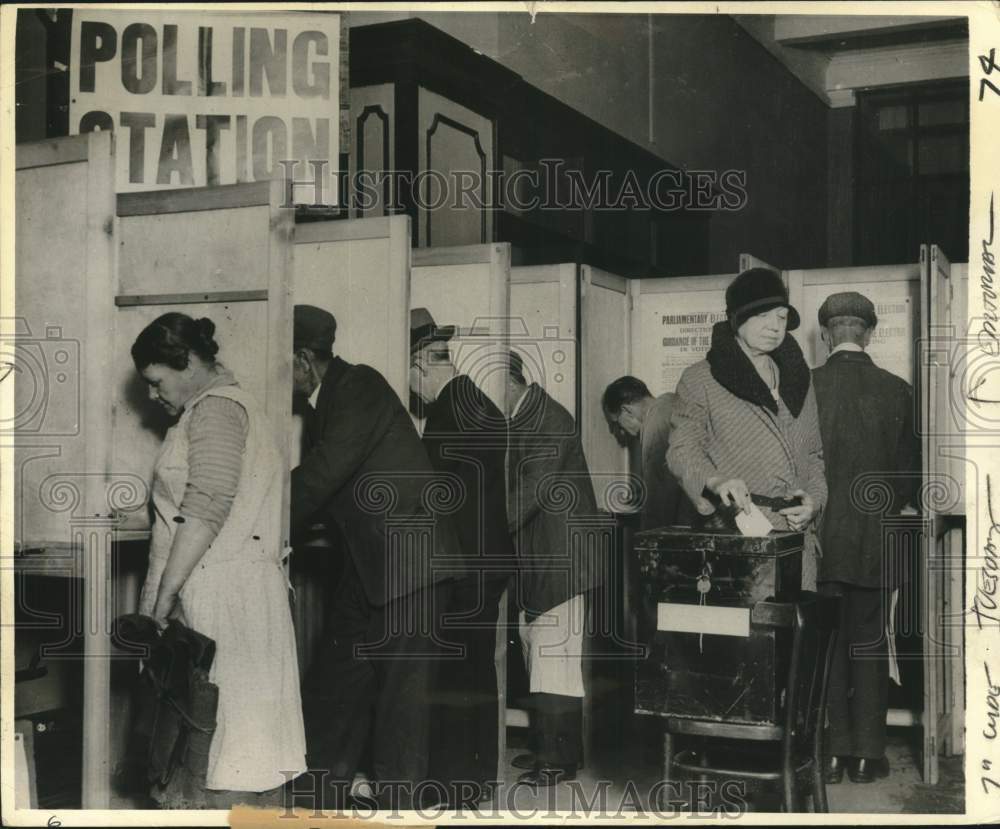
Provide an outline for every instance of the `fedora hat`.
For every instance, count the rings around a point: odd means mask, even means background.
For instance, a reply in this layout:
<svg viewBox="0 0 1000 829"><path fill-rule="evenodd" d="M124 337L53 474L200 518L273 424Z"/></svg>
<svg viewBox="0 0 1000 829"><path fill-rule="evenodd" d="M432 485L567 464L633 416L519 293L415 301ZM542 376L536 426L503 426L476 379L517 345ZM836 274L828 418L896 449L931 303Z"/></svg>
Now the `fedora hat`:
<svg viewBox="0 0 1000 829"><path fill-rule="evenodd" d="M410 317L410 353L433 342L445 342L451 339L455 333L455 326L438 326L427 308L419 307L411 310Z"/></svg>

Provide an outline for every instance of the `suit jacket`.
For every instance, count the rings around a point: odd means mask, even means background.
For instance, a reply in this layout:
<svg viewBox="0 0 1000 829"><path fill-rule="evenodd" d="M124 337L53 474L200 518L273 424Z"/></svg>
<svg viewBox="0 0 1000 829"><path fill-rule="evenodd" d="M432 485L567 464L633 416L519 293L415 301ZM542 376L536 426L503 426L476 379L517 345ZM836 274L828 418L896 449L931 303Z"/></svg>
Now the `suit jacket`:
<svg viewBox="0 0 1000 829"><path fill-rule="evenodd" d="M882 516L896 512L915 497L919 484L919 443L914 429L912 389L904 380L876 366L865 352L840 351L831 355L825 364L813 371L830 496L821 522L820 537L823 551L820 580L839 581L863 587L894 586L895 563L883 561ZM861 509L857 504L871 504L877 509ZM888 579L883 577L883 568L892 567Z"/></svg>
<svg viewBox="0 0 1000 829"><path fill-rule="evenodd" d="M433 467L459 484L459 504L452 516L464 557L472 570L493 575L510 575L516 567L516 559L507 524L505 476L505 459L507 448L507 423L502 413L467 375L458 375L443 388L435 401L425 407L426 418L422 439Z"/></svg>
<svg viewBox="0 0 1000 829"><path fill-rule="evenodd" d="M645 490L645 498L641 515L641 526L643 530L690 522L695 510L676 477L668 469L666 457L669 446L671 415L676 397L675 393L664 393L655 399L642 424L640 435L642 480Z"/></svg>
<svg viewBox="0 0 1000 829"><path fill-rule="evenodd" d="M532 383L510 425L510 446L508 454L508 516L519 560L518 587L519 604L529 615L543 613L582 593L603 583L607 566L603 552L607 546L587 537L597 531L594 524L598 514L592 482L577 428L571 414L536 385Z"/></svg>
<svg viewBox="0 0 1000 829"><path fill-rule="evenodd" d="M455 560L460 551L452 522L445 516L431 513L441 484L407 412L383 376L370 367L334 358L323 379L310 430L313 444L291 476L291 525L295 533L317 517L339 527L370 602L378 606L431 584L462 573Z"/></svg>

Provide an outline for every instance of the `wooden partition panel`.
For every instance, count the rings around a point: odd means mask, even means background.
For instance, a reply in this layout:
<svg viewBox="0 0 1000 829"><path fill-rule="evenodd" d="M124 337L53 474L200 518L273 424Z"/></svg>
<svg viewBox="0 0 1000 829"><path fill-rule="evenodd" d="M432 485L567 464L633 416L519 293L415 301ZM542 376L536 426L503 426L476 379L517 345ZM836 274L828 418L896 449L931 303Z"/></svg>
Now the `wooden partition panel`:
<svg viewBox="0 0 1000 829"><path fill-rule="evenodd" d="M337 318L337 332L334 352L349 362L368 364L382 373L403 401L408 400L408 361L410 270L410 220L406 215L382 218L306 223L296 227L293 295L295 304L312 304L328 310Z"/></svg>
<svg viewBox="0 0 1000 829"><path fill-rule="evenodd" d="M114 302L118 308L113 349L109 361L112 379L113 469L149 480L162 436L169 423L149 397L131 362L130 347L143 327L167 311L179 311L195 318L207 317L215 323L220 361L234 372L237 380L263 405L273 426L287 466L291 392L291 321L290 278L293 211L279 207L283 198L280 181L221 187L118 195L119 280ZM145 509L128 514L126 529L148 529L149 519Z"/></svg>
<svg viewBox="0 0 1000 829"><path fill-rule="evenodd" d="M572 263L540 266L520 266L511 269L510 306L510 347L519 353L524 362L526 380L537 383L576 418L578 391L578 307L577 266Z"/></svg>
<svg viewBox="0 0 1000 829"><path fill-rule="evenodd" d="M508 325L510 302L510 251L508 243L413 250L412 258L410 308L426 307L438 325L456 325L460 332L451 342L452 357L459 372L466 374L504 411L506 355L508 344Z"/></svg>
<svg viewBox="0 0 1000 829"><path fill-rule="evenodd" d="M599 508L615 513L628 511L625 482L628 474L628 453L614 438L608 429L601 404L601 396L609 383L621 376L630 373L631 355L631 301L627 279L590 266L582 266L581 329L582 377L580 422L585 453L594 482Z"/></svg>
<svg viewBox="0 0 1000 829"><path fill-rule="evenodd" d="M799 311L802 320L800 328L794 333L811 367L825 363L828 349L819 336L818 309L829 295L844 291L857 291L868 297L875 306L879 321L868 350L875 363L909 382L914 384L914 344L920 329L919 295L920 275L919 264L910 265L794 270L787 273L791 304Z"/></svg>
<svg viewBox="0 0 1000 829"><path fill-rule="evenodd" d="M15 284L15 318L3 321L4 358L17 366L8 380L14 387L14 420L1 426L6 442L16 441L14 452L14 539L19 546L52 549L75 545L73 523L85 516L110 516L113 495L107 478L109 442L107 423L107 332L111 325L111 283L115 248L111 231L114 217L113 144L109 134L94 134L18 146L16 159Z"/></svg>

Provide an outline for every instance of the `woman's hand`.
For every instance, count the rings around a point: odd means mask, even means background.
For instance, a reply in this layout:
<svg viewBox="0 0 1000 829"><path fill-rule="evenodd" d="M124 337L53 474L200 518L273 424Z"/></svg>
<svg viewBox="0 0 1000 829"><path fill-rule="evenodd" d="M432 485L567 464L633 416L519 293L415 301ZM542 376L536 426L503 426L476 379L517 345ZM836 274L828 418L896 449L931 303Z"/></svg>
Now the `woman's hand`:
<svg viewBox="0 0 1000 829"><path fill-rule="evenodd" d="M797 532L804 530L813 519L816 512L815 501L804 491L800 489L792 493L793 497L797 496L802 498L802 504L798 506L785 508L778 512L785 517L791 529Z"/></svg>
<svg viewBox="0 0 1000 829"><path fill-rule="evenodd" d="M178 595L175 591L167 590L161 587L153 611L152 616L158 627L162 631L167 627L170 616L176 605Z"/></svg>
<svg viewBox="0 0 1000 829"><path fill-rule="evenodd" d="M723 504L730 506L735 506L744 511L748 512L751 508L752 504L748 487L742 479L734 478L725 478L720 476L710 479L706 484L708 489L719 496Z"/></svg>

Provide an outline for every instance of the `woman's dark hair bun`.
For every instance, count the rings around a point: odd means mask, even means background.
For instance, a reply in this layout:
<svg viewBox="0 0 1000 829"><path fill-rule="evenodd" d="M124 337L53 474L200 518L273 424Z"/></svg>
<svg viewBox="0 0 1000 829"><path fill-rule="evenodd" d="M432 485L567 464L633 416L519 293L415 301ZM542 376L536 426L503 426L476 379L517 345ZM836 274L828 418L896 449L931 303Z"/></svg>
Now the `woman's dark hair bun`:
<svg viewBox="0 0 1000 829"><path fill-rule="evenodd" d="M193 319L185 314L170 312L156 319L142 331L131 349L133 360L139 372L151 364L163 364L177 370L186 369L191 353L207 363L213 363L220 347L214 338L215 323L207 318Z"/></svg>
<svg viewBox="0 0 1000 829"><path fill-rule="evenodd" d="M199 318L196 323L203 345L202 356L207 355L213 357L218 353L219 347L217 343L214 339L214 335L216 327L213 321L208 318Z"/></svg>

